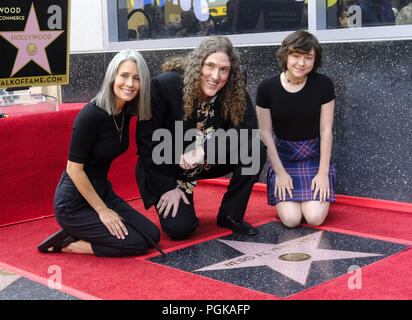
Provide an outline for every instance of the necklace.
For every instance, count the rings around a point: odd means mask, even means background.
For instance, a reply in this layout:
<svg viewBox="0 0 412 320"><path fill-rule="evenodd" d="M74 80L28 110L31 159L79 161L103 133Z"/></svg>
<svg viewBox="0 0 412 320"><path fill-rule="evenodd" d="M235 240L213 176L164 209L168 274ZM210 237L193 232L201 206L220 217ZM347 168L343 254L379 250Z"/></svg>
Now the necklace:
<svg viewBox="0 0 412 320"><path fill-rule="evenodd" d="M119 140L121 144L122 140L122 136L124 123L124 112L122 109L122 120L120 128L119 127L117 124L116 120L115 119L114 114L112 114L112 118L114 122L116 129L118 136L119 134Z"/></svg>
<svg viewBox="0 0 412 320"><path fill-rule="evenodd" d="M284 74L284 78L285 78L287 82L293 85L297 85L301 84L305 82L307 78L307 76L305 76L303 80L294 82L291 80L287 78L286 73L282 73Z"/></svg>

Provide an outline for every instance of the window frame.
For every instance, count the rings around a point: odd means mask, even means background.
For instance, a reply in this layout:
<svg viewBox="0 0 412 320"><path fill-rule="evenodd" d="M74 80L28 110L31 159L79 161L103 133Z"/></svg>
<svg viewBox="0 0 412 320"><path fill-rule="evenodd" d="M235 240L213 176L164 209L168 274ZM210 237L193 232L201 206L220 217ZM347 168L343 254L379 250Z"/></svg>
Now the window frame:
<svg viewBox="0 0 412 320"><path fill-rule="evenodd" d="M394 25L370 27L326 29L326 0L308 0L308 31L314 34L320 42L348 42L371 41L398 40L405 40L412 39L412 24L406 25ZM117 0L103 0L103 5L104 51L114 51L132 47L140 51L153 50L183 49L195 47L207 37L194 37L180 38L175 38L129 41L114 41L118 38L117 17ZM276 45L280 44L285 37L295 30L288 31L226 35L235 46L249 46Z"/></svg>

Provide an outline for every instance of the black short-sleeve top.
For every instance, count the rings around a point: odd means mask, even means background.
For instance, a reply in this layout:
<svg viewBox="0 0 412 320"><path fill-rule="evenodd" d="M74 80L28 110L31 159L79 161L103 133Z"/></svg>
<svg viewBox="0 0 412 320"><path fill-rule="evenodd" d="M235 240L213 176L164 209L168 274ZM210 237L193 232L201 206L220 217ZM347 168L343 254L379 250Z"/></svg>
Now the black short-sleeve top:
<svg viewBox="0 0 412 320"><path fill-rule="evenodd" d="M107 177L110 166L114 159L118 157L128 149L129 143L129 128L131 116L126 110L123 110L124 116L124 122L122 132L122 139L121 143L114 122L115 120L120 129L123 119L123 113L113 116L109 115L106 111L98 107L95 102L90 102L82 108L76 117L73 125L68 157L70 161L84 164L84 170L89 178L103 177Z"/></svg>
<svg viewBox="0 0 412 320"><path fill-rule="evenodd" d="M292 141L299 141L312 139L320 136L320 118L321 106L335 99L334 85L331 79L324 75L316 72L311 72L308 76L307 80L304 86L300 91L293 93L286 91L281 84L280 74L266 78L258 85L256 102L257 106L264 108L270 109L273 130L277 138Z"/></svg>

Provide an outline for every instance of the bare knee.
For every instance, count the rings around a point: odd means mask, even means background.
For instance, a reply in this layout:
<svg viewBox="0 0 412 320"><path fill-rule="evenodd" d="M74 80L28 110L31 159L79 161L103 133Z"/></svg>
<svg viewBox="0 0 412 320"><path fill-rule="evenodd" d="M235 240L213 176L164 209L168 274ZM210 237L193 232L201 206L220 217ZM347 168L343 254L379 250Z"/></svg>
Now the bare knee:
<svg viewBox="0 0 412 320"><path fill-rule="evenodd" d="M302 203L302 209L303 215L308 225L316 227L322 225L328 213L329 209L329 203L322 203L318 201L310 201Z"/></svg>
<svg viewBox="0 0 412 320"><path fill-rule="evenodd" d="M301 221L301 216L298 217L296 216L292 217L288 217L283 219L281 219L283 224L288 227L291 228L295 228L299 226Z"/></svg>
<svg viewBox="0 0 412 320"><path fill-rule="evenodd" d="M276 207L278 214L278 215L280 219L284 225L290 228L295 228L299 226L301 222L302 217L302 213L300 204L299 203L291 202L283 202L277 204Z"/></svg>
<svg viewBox="0 0 412 320"><path fill-rule="evenodd" d="M315 227L319 226L324 222L325 218L326 217L316 216L312 216L308 218L305 217L305 219L308 225Z"/></svg>

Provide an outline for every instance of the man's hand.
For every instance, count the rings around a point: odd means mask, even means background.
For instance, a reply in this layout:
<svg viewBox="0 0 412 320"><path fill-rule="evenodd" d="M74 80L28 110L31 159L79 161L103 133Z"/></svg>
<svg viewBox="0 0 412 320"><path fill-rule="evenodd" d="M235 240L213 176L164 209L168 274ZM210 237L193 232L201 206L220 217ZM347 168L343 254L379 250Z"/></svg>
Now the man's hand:
<svg viewBox="0 0 412 320"><path fill-rule="evenodd" d="M203 147L200 146L195 149L180 156L180 167L185 170L189 170L194 168L199 164L203 163L205 154Z"/></svg>
<svg viewBox="0 0 412 320"><path fill-rule="evenodd" d="M176 217L176 216L181 198L188 205L190 204L184 192L178 188L169 191L162 195L156 207L160 216L163 212L163 218L165 218L166 219L169 214L171 208L173 207L172 217Z"/></svg>

